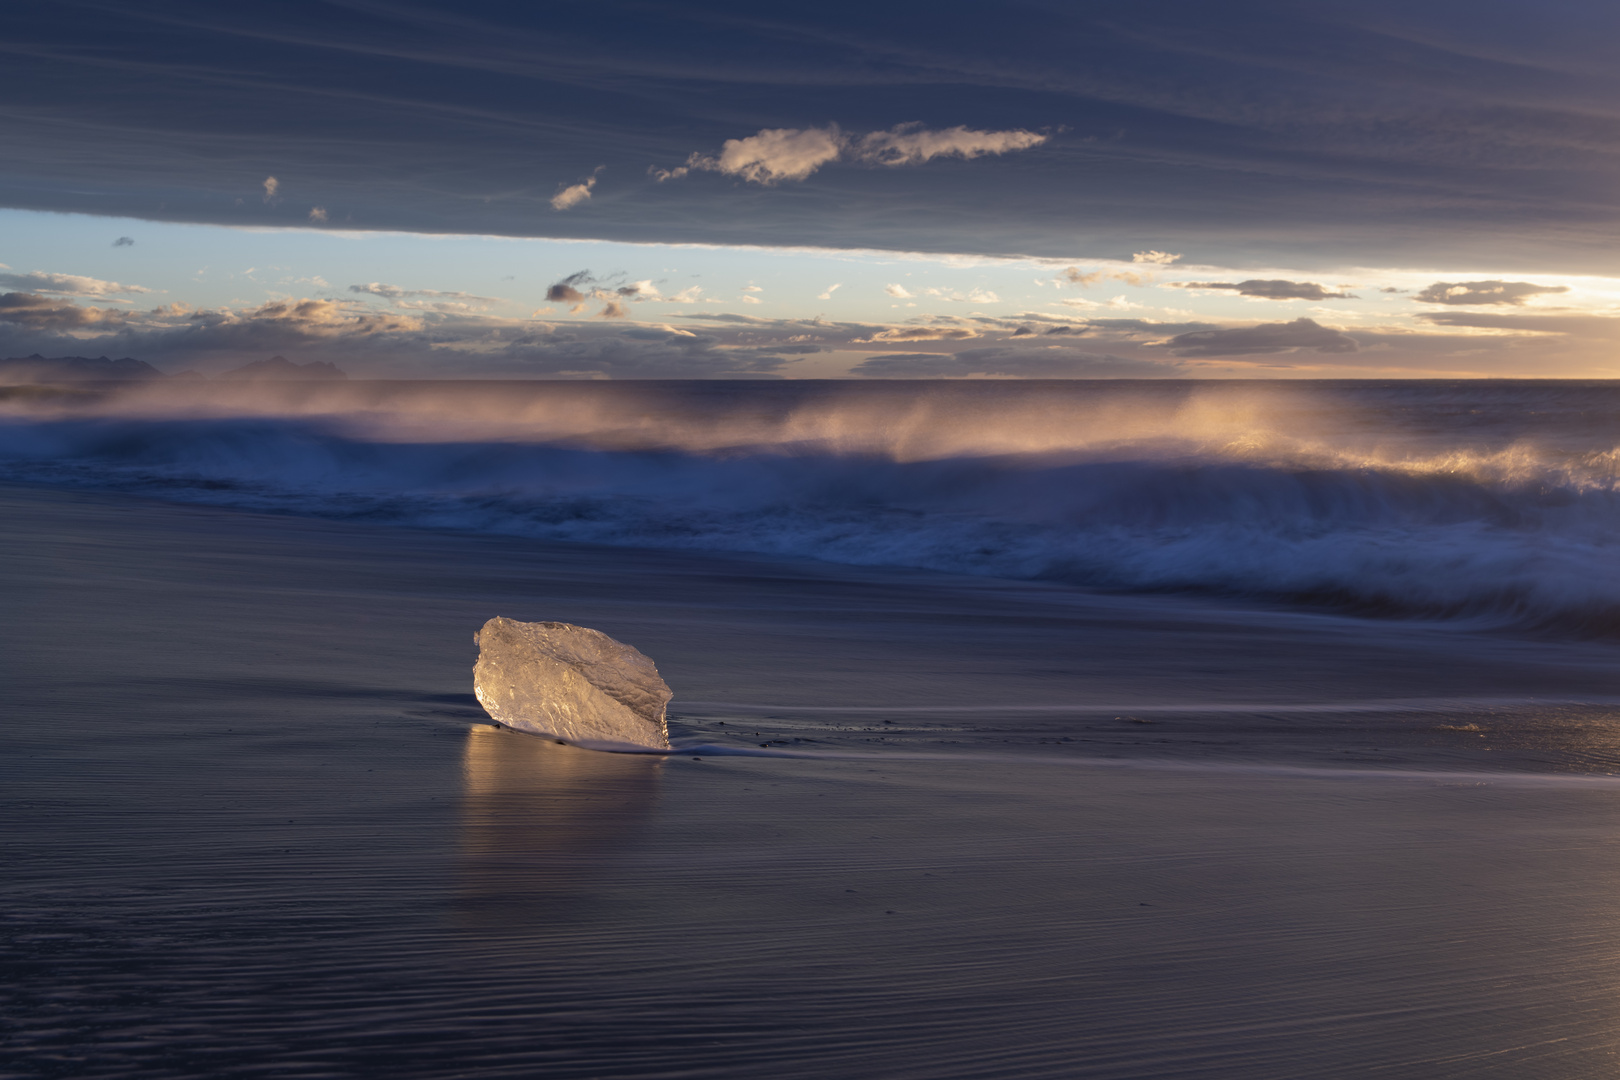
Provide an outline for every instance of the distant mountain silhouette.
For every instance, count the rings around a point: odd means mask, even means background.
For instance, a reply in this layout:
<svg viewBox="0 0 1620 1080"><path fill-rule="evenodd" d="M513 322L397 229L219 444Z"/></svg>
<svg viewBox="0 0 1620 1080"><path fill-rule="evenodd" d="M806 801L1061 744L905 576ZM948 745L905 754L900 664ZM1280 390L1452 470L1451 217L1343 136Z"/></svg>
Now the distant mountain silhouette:
<svg viewBox="0 0 1620 1080"><path fill-rule="evenodd" d="M104 356L98 358L74 357L47 358L35 353L28 357L17 357L0 360L0 382L9 384L161 379L166 377L163 372L142 361L127 357L114 360Z"/></svg>
<svg viewBox="0 0 1620 1080"><path fill-rule="evenodd" d="M345 372L328 362L314 361L302 365L294 363L278 355L268 360L255 361L243 367L215 376L220 379L237 380L339 380L349 378Z"/></svg>

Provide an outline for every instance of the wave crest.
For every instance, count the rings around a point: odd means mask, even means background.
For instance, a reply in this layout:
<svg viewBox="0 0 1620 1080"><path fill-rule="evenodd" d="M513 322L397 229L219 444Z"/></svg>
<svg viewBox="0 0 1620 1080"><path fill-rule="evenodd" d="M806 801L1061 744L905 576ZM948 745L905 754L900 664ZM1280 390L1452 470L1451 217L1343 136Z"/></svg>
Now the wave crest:
<svg viewBox="0 0 1620 1080"><path fill-rule="evenodd" d="M1582 633L1620 633L1620 584L1614 538L1620 535L1620 450L1603 443L1614 409L1594 418L1578 394L1563 408L1527 409L1527 390L1483 412L1455 387L1362 388L1331 395L1288 390L971 388L929 394L878 388L813 392L753 386L571 389L364 383L348 388L285 388L248 400L205 388L165 399L154 392L9 399L0 429L0 471L15 479L113 488L242 507L609 544L755 552L1069 582L1106 589L1235 593L1375 614L1482 620Z"/></svg>

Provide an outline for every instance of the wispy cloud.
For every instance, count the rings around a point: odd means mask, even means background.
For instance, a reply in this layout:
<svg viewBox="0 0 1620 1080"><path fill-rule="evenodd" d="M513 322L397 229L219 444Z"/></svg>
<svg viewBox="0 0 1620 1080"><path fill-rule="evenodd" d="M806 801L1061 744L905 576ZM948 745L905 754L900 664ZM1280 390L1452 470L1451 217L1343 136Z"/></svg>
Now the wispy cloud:
<svg viewBox="0 0 1620 1080"><path fill-rule="evenodd" d="M1273 300L1300 300L1355 299L1354 295L1342 290L1334 291L1320 284L1276 279L1253 279L1235 283L1219 282L1169 282L1170 287L1198 290L1232 291L1243 297Z"/></svg>
<svg viewBox="0 0 1620 1080"><path fill-rule="evenodd" d="M975 287L967 293L956 290L945 290L933 287L929 287L924 290L925 294L954 302L997 303L1001 302L999 297L995 292Z"/></svg>
<svg viewBox="0 0 1620 1080"><path fill-rule="evenodd" d="M267 204L271 204L277 201L280 183L276 177L272 176L268 176L263 182L263 201Z"/></svg>
<svg viewBox="0 0 1620 1080"><path fill-rule="evenodd" d="M352 293L373 295L392 300L411 298L430 298L485 303L500 303L505 301L498 298L480 296L460 291L450 291L426 289L406 289L399 286L377 282L364 284L350 285L346 290Z"/></svg>
<svg viewBox="0 0 1620 1080"><path fill-rule="evenodd" d="M316 206L311 208L308 214L309 221L313 223L325 223L328 218L327 211L322 207Z"/></svg>
<svg viewBox="0 0 1620 1080"><path fill-rule="evenodd" d="M652 168L648 171L660 182L683 177L694 171L717 172L767 186L781 182L803 180L825 165L838 160L884 166L918 165L940 157L975 158L1031 148L1047 141L1048 136L1024 130L985 131L959 126L936 131L926 129L919 123L905 123L890 129L857 136L844 133L836 125L799 129L788 128L764 129L746 138L725 140L719 153L711 156L694 151L683 165L670 169Z"/></svg>
<svg viewBox="0 0 1620 1080"><path fill-rule="evenodd" d="M719 155L692 154L683 167L653 173L660 182L681 177L694 170L719 172L764 185L770 185L786 180L803 180L822 166L837 159L844 151L846 139L835 125L827 128L793 129L766 129L753 136L725 141Z"/></svg>
<svg viewBox="0 0 1620 1080"><path fill-rule="evenodd" d="M550 204L554 210L561 211L566 210L589 200L600 174L606 166L598 166L589 177L572 185L560 187L557 193L550 199Z"/></svg>
<svg viewBox="0 0 1620 1080"><path fill-rule="evenodd" d="M842 287L842 282L830 285L823 293L819 294L817 298L821 300L830 300L834 292Z"/></svg>
<svg viewBox="0 0 1620 1080"><path fill-rule="evenodd" d="M1082 272L1076 267L1068 267L1051 283L1060 286L1066 283L1081 287L1085 287L1107 281L1118 281L1134 286L1150 285L1154 280L1153 273L1128 270L1101 270Z"/></svg>
<svg viewBox="0 0 1620 1080"><path fill-rule="evenodd" d="M0 273L0 288L13 289L42 294L96 297L108 297L118 294L141 294L153 291L143 287L77 275L33 271L27 274Z"/></svg>
<svg viewBox="0 0 1620 1080"><path fill-rule="evenodd" d="M896 327L883 330L872 334L866 338L856 339L856 343L900 342L935 340L965 340L979 337L978 331L969 327L949 327L930 326L926 327Z"/></svg>
<svg viewBox="0 0 1620 1080"><path fill-rule="evenodd" d="M910 292L901 284L887 284L884 290L886 294L892 297L902 299L909 299L915 295Z"/></svg>
<svg viewBox="0 0 1620 1080"><path fill-rule="evenodd" d="M1020 129L997 131L973 130L961 125L938 131L927 130L919 123L900 124L889 130L867 134L853 143L849 155L856 160L891 166L921 164L938 157L955 157L971 159L987 155L998 155L1037 146L1047 141L1048 136Z"/></svg>

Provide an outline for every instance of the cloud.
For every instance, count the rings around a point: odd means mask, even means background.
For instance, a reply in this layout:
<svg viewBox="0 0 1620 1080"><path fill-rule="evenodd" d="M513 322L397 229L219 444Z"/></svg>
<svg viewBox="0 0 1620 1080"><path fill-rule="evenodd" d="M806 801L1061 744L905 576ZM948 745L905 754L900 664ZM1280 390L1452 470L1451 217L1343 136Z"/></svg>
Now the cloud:
<svg viewBox="0 0 1620 1080"><path fill-rule="evenodd" d="M1123 293L1105 301L1097 301L1084 298L1065 299L1055 302L1059 305L1087 309L1107 308L1114 310L1146 310L1147 305L1131 301Z"/></svg>
<svg viewBox="0 0 1620 1080"><path fill-rule="evenodd" d="M0 321L17 325L32 330L71 330L122 323L125 313L69 304L40 295L23 292L0 293Z"/></svg>
<svg viewBox="0 0 1620 1080"><path fill-rule="evenodd" d="M1001 303L999 296L992 291L984 290L976 287L966 293L954 290L946 290L930 287L923 290L926 294L950 301L957 302L988 303Z"/></svg>
<svg viewBox="0 0 1620 1080"><path fill-rule="evenodd" d="M386 314L349 302L305 298L273 301L242 312L224 311L198 313L191 318L198 324L253 326L269 325L318 337L341 337L374 335L405 330L420 330L423 324L415 317Z"/></svg>
<svg viewBox="0 0 1620 1080"><path fill-rule="evenodd" d="M406 290L401 287L377 282L352 285L348 286L348 292L376 295L392 299L419 294L417 290Z"/></svg>
<svg viewBox="0 0 1620 1080"><path fill-rule="evenodd" d="M656 378L770 376L797 357L846 350L856 341L883 334L867 348L912 348L904 342L914 339L966 346L985 333L965 318L935 327L895 327L814 319L770 319L732 313L682 315L680 330L655 322L629 323L634 300L585 283L583 275L572 275L590 308L591 319L527 319L464 312L398 311L367 303L376 292L331 299L290 299L246 307L195 311L169 304L146 312L105 311L38 296L10 297L0 308L0 355L61 354L136 356L166 370L228 368L277 353L338 363L350 372L505 377L515 376ZM382 293L411 291L385 286Z"/></svg>
<svg viewBox="0 0 1620 1080"><path fill-rule="evenodd" d="M700 290L694 287L670 297L664 298L651 278L613 287L611 282L622 279L623 274L615 273L604 279L597 279L588 269L579 271L548 287L546 297L548 301L572 304L574 314L582 310L585 302L593 299L607 301L613 311L623 312L623 301L643 302L667 300L671 302L692 302ZM618 318L622 315L599 314L599 317Z"/></svg>
<svg viewBox="0 0 1620 1080"><path fill-rule="evenodd" d="M587 297L577 286L594 284L595 280L588 269L573 273L547 289L546 300L553 302L578 303Z"/></svg>
<svg viewBox="0 0 1620 1080"><path fill-rule="evenodd" d="M914 294L908 291L903 285L897 284L890 284L885 286L885 291L889 296L897 298L906 299L912 298Z"/></svg>
<svg viewBox="0 0 1620 1080"><path fill-rule="evenodd" d="M1060 278L1054 280L1054 284L1061 285L1064 281L1077 286L1084 287L1104 281L1121 281L1136 287L1151 283L1154 279L1151 273L1132 271L1109 271L1101 270L1083 273L1075 267L1070 267L1061 272Z"/></svg>
<svg viewBox="0 0 1620 1080"><path fill-rule="evenodd" d="M1308 318L1300 318L1290 322L1267 323L1245 328L1202 330L1179 334L1168 342L1167 346L1175 355L1185 357L1209 357L1266 354L1296 349L1309 349L1316 352L1337 354L1356 352L1358 347L1354 340L1339 331L1325 327Z"/></svg>
<svg viewBox="0 0 1620 1080"><path fill-rule="evenodd" d="M1133 378L1174 376L1182 371L1177 362L1157 359L1133 359L1110 354L1087 353L1065 347L1032 348L1016 346L985 346L965 350L952 354L906 353L871 356L852 368L853 374L871 378L953 378L977 376L997 376L1035 378Z"/></svg>
<svg viewBox="0 0 1620 1080"><path fill-rule="evenodd" d="M1139 264L1150 264L1167 266L1181 259L1183 255L1154 250L1148 250L1133 254L1132 261Z"/></svg>
<svg viewBox="0 0 1620 1080"><path fill-rule="evenodd" d="M1178 334L1217 329L1213 324L1205 322L1184 322L1168 323L1148 319L1130 318L1086 318L1086 329L1091 332L1144 341L1161 339L1167 334Z"/></svg>
<svg viewBox="0 0 1620 1080"><path fill-rule="evenodd" d="M268 176L263 182L263 189L264 193L263 198L264 203L271 204L277 201L280 183L275 176Z"/></svg>
<svg viewBox="0 0 1620 1080"><path fill-rule="evenodd" d="M592 174L582 181L566 187L560 187L557 193L550 199L550 204L554 210L561 211L566 210L590 199L599 174L606 166L598 166Z"/></svg>
<svg viewBox="0 0 1620 1080"><path fill-rule="evenodd" d="M700 286L692 285L668 297L670 303L691 303L700 302L700 295L703 291Z"/></svg>
<svg viewBox="0 0 1620 1080"><path fill-rule="evenodd" d="M1454 283L1438 282L1426 287L1414 298L1421 302L1451 305L1522 305L1525 300L1538 295L1566 293L1570 290L1565 286L1540 286L1526 282L1510 282L1498 280Z"/></svg>
<svg viewBox="0 0 1620 1080"><path fill-rule="evenodd" d="M842 287L842 283L836 283L829 286L823 293L819 294L817 298L823 300L831 300L832 294Z"/></svg>
<svg viewBox="0 0 1620 1080"><path fill-rule="evenodd" d="M868 338L856 339L856 343L868 343L897 341L960 340L976 338L980 335L975 329L962 327L907 327L903 328L890 328L874 333Z"/></svg>
<svg viewBox="0 0 1620 1080"><path fill-rule="evenodd" d="M755 293L764 291L763 288L754 284L749 284L743 287L742 292Z"/></svg>
<svg viewBox="0 0 1620 1080"><path fill-rule="evenodd" d="M721 322L743 324L754 327L777 327L787 324L793 324L792 320L781 320L731 313L676 313L681 317L712 323Z"/></svg>
<svg viewBox="0 0 1620 1080"><path fill-rule="evenodd" d="M844 134L835 123L825 127L764 129L746 138L725 140L718 155L691 154L684 165L671 169L652 168L648 170L660 183L685 176L694 171L713 171L767 186L789 180L803 180L825 165L839 160L886 166L919 165L938 157L974 158L1025 149L1042 144L1049 137L1024 130L982 131L960 126L937 131L926 130L920 123L904 123L885 131L872 132L858 137Z"/></svg>
<svg viewBox="0 0 1620 1080"><path fill-rule="evenodd" d="M497 303L504 302L499 298L485 297L459 291L449 291L426 289L406 289L394 285L376 282L347 286L347 291L358 294L370 294L393 300L423 297L486 303Z"/></svg>
<svg viewBox="0 0 1620 1080"><path fill-rule="evenodd" d="M752 295L746 294L741 297L741 302L752 304L758 304L762 303L759 297Z"/></svg>
<svg viewBox="0 0 1620 1080"><path fill-rule="evenodd" d="M900 124L887 131L874 132L860 138L851 148L851 155L857 160L890 166L921 164L938 157L958 157L967 159L1031 148L1047 141L1047 136L1020 129L1000 131L971 130L962 125L938 131L925 130L920 123Z"/></svg>
<svg viewBox="0 0 1620 1080"><path fill-rule="evenodd" d="M367 11L362 29L347 18L293 19L281 4L231 5L228 19L177 18L166 4L27 4L27 39L6 53L9 82L30 95L0 116L10 204L29 209L241 226L284 215L300 225L310 204L253 207L246 168L279 167L295 177L293 194L356 192L354 228L671 243L742 243L1063 257L1078 237L1123 253L1178 244L1233 265L1298 265L1307 279L1340 265L1490 267L1508 279L1606 271L1620 237L1620 155L1612 154L1614 8L1596 3L1570 5L1566 17L1544 17L1526 0L1479 7L1480 18L1459 18L1450 5L1215 4L1173 0L1163 5L1036 4L1043 15L974 20L869 6L804 5L779 18L722 17L698 27L682 5L570 5L564 33L553 5L478 5L451 18L422 18L423 4L335 5L333 12ZM1072 122L1085 130L989 161L934 160L915 168L900 205L891 168L841 165L836 201L708 197L735 178L701 177L575 212L553 213L546 192L565 178L536 171L537 153L571 171L591 160L636 173L765 129L823 127L833 117L856 136L907 119L996 130Z"/></svg>
<svg viewBox="0 0 1620 1080"><path fill-rule="evenodd" d="M1187 289L1222 290L1234 291L1241 296L1274 300L1297 300L1355 299L1355 295L1342 291L1331 291L1321 284L1275 279L1253 279L1235 283L1215 282L1171 282L1171 287Z"/></svg>
<svg viewBox="0 0 1620 1080"><path fill-rule="evenodd" d="M795 354L820 351L821 345L790 340L805 335L804 325L761 320L731 329L628 325L611 317L557 323L472 316L445 321L378 311L358 301L286 300L244 309L191 312L175 304L144 313L106 312L43 298L13 295L0 299L0 355L134 354L166 370L233 367L277 353L341 363L346 369L459 375L660 378L768 376Z"/></svg>
<svg viewBox="0 0 1620 1080"><path fill-rule="evenodd" d="M0 287L30 292L58 295L105 297L121 294L144 294L153 291L143 287L102 280L84 276L34 271L27 274L0 273Z"/></svg>
<svg viewBox="0 0 1620 1080"><path fill-rule="evenodd" d="M113 242L112 246L116 248L123 247L134 246L135 242L133 238L128 236L120 236Z"/></svg>
<svg viewBox="0 0 1620 1080"><path fill-rule="evenodd" d="M484 310L484 305L453 301L421 301L406 300L398 302L397 306L405 310L434 312L447 315L467 316Z"/></svg>
<svg viewBox="0 0 1620 1080"><path fill-rule="evenodd" d="M845 138L834 124L826 128L792 129L764 129L753 136L725 141L718 156L707 156L694 152L683 166L670 170L655 170L653 174L659 182L682 177L695 170L718 172L768 186L784 180L803 180L823 165L838 158L844 149Z"/></svg>
<svg viewBox="0 0 1620 1080"><path fill-rule="evenodd" d="M328 217L327 212L323 207L316 206L311 208L308 214L308 219L313 223L322 223L326 222Z"/></svg>
<svg viewBox="0 0 1620 1080"><path fill-rule="evenodd" d="M1486 312L1426 312L1415 316L1429 324L1478 329L1492 329L1534 334L1555 334L1594 339L1612 339L1620 337L1620 319L1612 316L1569 314L1541 315Z"/></svg>

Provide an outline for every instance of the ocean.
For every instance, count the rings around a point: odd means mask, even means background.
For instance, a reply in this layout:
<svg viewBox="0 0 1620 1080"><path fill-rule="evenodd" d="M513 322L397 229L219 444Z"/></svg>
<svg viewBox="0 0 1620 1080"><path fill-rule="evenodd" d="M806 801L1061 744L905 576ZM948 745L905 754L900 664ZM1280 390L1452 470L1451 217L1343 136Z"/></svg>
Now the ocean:
<svg viewBox="0 0 1620 1080"><path fill-rule="evenodd" d="M184 384L51 395L15 391L0 403L0 470L18 480L136 492L178 501L608 545L758 553L1077 584L1112 591L1204 592L1401 616L1480 619L1566 632L1612 633L1620 607L1611 558L1619 517L1620 388L1599 382L1186 383L1068 381L907 384L793 383L382 383L215 386Z"/></svg>
<svg viewBox="0 0 1620 1080"><path fill-rule="evenodd" d="M358 383L161 384L0 391L0 914L0 1075L25 1077L1352 1077L1591 1077L1613 1070L1620 991L1620 710L1616 471L1620 390L1608 383ZM592 625L648 653L673 689L670 756L596 754L499 729L471 697L472 634L492 615Z"/></svg>

